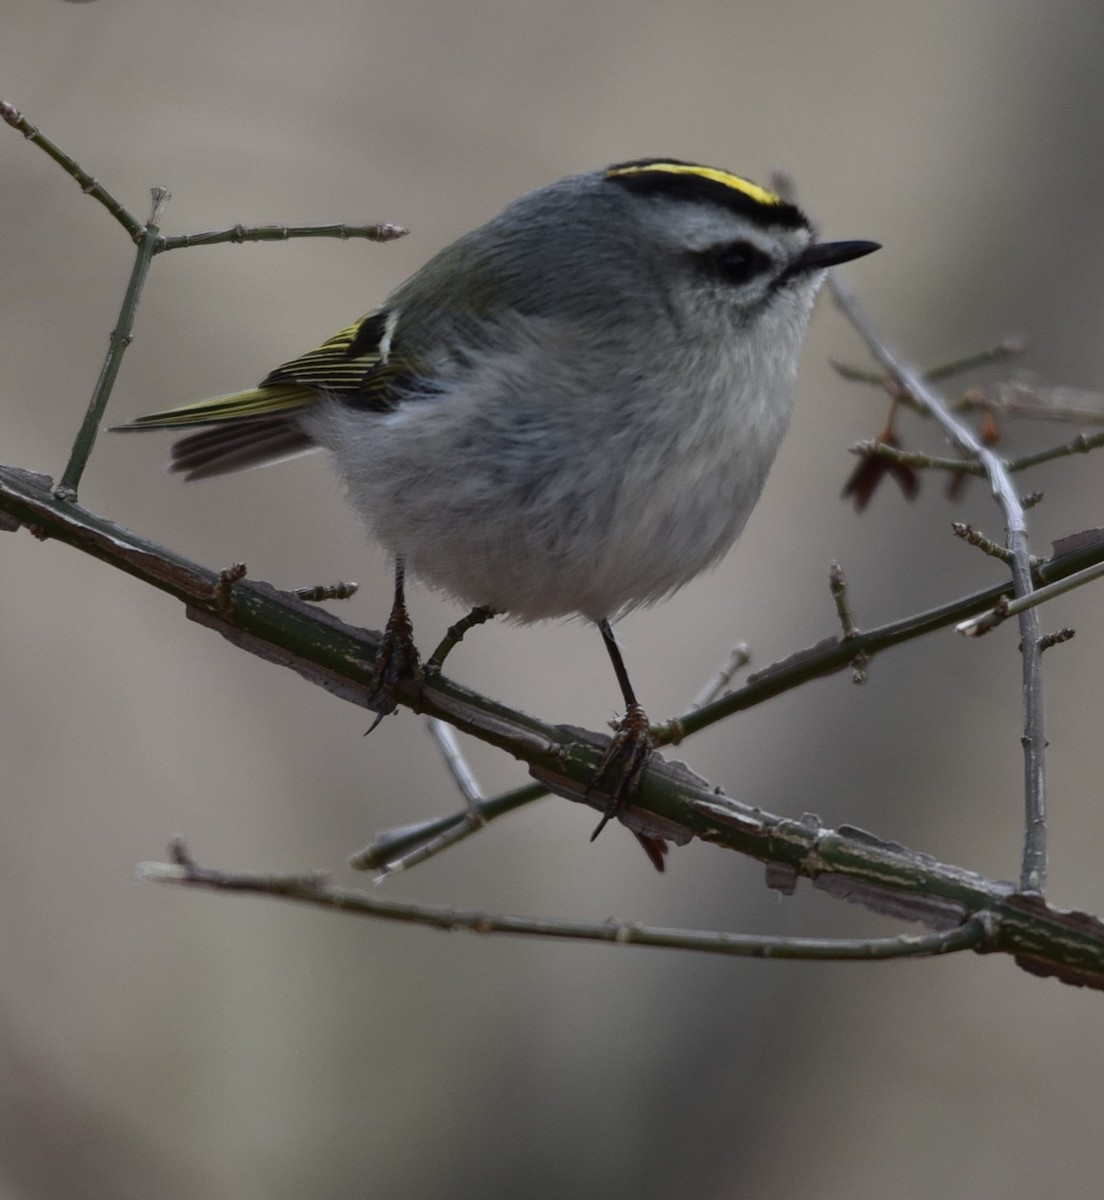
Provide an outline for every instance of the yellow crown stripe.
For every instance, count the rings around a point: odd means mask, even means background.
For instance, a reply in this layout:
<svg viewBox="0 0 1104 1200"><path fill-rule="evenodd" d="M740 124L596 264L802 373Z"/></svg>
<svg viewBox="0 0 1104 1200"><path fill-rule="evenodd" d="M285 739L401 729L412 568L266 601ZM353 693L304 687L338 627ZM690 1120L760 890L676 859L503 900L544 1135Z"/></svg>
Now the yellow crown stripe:
<svg viewBox="0 0 1104 1200"><path fill-rule="evenodd" d="M776 206L786 203L777 194L751 181L722 170L699 165L674 162L649 162L612 169L609 173L609 177L615 177L660 172L674 175L693 176L708 180L742 193L755 202L766 206Z"/></svg>

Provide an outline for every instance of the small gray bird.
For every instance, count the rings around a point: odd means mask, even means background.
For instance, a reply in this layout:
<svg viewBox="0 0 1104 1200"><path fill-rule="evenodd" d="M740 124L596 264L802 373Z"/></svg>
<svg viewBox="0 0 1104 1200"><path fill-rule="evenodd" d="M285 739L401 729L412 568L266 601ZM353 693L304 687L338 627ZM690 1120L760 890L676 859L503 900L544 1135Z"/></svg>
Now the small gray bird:
<svg viewBox="0 0 1104 1200"><path fill-rule="evenodd" d="M647 719L633 691L610 624L619 616L668 596L721 559L739 535L758 497L790 418L799 353L825 269L877 250L871 241L817 242L806 216L772 192L727 171L671 159L647 159L572 176L526 195L437 254L383 304L312 351L279 367L253 389L138 418L122 429L198 428L173 446L170 469L192 480L262 465L320 447L331 451L354 507L396 562L395 602L376 667L372 706L381 715L392 710L391 686L420 670L403 599L407 573L467 605L484 606L520 622L579 615L599 626L628 710L593 783L613 774L603 825L635 791L651 751ZM660 870L665 843L641 837Z"/></svg>

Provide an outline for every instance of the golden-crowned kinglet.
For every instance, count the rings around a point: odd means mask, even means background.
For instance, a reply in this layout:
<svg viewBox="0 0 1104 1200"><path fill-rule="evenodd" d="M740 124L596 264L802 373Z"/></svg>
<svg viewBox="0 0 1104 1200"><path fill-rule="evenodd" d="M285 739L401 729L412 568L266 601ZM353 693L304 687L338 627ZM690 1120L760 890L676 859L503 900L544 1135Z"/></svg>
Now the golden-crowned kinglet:
<svg viewBox="0 0 1104 1200"><path fill-rule="evenodd" d="M137 419L123 429L205 427L174 444L170 469L193 479L259 466L321 446L331 451L354 506L397 563L395 605L378 661L373 705L381 714L393 709L390 686L419 668L403 603L404 571L468 605L486 606L521 622L579 614L600 627L628 712L595 781L617 766L607 817L635 789L651 749L647 721L631 687L609 623L634 607L659 601L720 560L738 536L759 495L789 420L799 353L824 270L879 248L871 241L816 242L806 216L775 194L726 171L669 159L634 161L570 177L532 192L437 254L382 305L311 352L278 367L256 388ZM645 847L661 867L661 849Z"/></svg>

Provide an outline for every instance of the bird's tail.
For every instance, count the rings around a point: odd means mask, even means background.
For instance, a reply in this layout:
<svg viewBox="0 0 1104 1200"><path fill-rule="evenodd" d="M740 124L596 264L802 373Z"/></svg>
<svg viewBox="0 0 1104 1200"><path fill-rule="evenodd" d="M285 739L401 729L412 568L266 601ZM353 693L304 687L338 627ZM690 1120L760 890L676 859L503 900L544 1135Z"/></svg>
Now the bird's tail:
<svg viewBox="0 0 1104 1200"><path fill-rule="evenodd" d="M316 444L301 427L298 417L301 411L317 401L317 392L297 385L268 385L142 416L126 424L114 427L114 431L200 428L172 445L169 471L184 474L189 481L266 465L316 449Z"/></svg>

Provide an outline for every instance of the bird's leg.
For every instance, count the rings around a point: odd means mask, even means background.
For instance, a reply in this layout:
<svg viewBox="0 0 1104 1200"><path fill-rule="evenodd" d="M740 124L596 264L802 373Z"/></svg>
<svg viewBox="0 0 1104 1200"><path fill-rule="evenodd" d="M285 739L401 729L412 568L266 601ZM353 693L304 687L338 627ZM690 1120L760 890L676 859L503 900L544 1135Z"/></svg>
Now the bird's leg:
<svg viewBox="0 0 1104 1200"><path fill-rule="evenodd" d="M449 627L441 642L424 664L424 674L428 677L439 674L446 658L465 636L469 630L490 620L500 614L491 606L481 605L473 608L462 618Z"/></svg>
<svg viewBox="0 0 1104 1200"><path fill-rule="evenodd" d="M419 655L412 638L412 626L405 604L405 566L402 557L396 559L394 602L377 653L367 701L368 707L376 712L377 716L368 732L372 732L384 717L394 711L396 706L391 689L400 681L419 678L422 674Z"/></svg>
<svg viewBox="0 0 1104 1200"><path fill-rule="evenodd" d="M626 707L625 716L618 725L609 746L598 765L590 786L594 789L612 769L617 771L616 781L609 790L610 801L591 838L592 842L630 800L636 791L653 750L649 720L635 696L620 649L608 620L603 618L598 625L620 686ZM663 871L667 845L664 840L637 833L635 835L658 870Z"/></svg>

